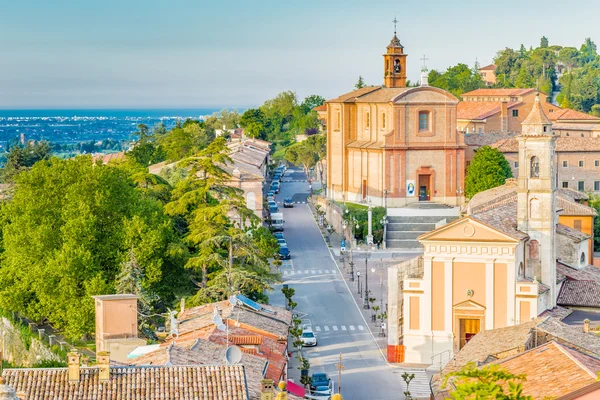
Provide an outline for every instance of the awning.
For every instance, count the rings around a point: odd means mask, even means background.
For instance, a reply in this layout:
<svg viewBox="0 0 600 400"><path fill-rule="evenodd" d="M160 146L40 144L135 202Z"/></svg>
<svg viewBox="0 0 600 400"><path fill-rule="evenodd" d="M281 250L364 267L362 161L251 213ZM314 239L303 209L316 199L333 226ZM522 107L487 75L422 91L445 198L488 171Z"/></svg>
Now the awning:
<svg viewBox="0 0 600 400"><path fill-rule="evenodd" d="M287 386L287 391L290 393L300 397L304 397L306 392L304 387L297 384L289 380L288 379Z"/></svg>

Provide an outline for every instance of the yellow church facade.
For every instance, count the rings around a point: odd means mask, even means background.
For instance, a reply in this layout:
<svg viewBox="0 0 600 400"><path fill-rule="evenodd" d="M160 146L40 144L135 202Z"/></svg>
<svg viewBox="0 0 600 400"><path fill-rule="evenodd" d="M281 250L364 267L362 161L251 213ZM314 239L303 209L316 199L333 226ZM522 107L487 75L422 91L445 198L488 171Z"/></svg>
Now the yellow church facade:
<svg viewBox="0 0 600 400"><path fill-rule="evenodd" d="M365 87L340 96L327 102L327 193L329 198L340 201L363 202L370 200L373 205L385 205L396 208L416 201L431 201L455 205L459 205L464 188L465 145L461 135L456 134L456 112L458 99L450 93L427 85L427 73L423 74L420 87L406 87L406 53L395 34L384 56L384 85Z"/></svg>

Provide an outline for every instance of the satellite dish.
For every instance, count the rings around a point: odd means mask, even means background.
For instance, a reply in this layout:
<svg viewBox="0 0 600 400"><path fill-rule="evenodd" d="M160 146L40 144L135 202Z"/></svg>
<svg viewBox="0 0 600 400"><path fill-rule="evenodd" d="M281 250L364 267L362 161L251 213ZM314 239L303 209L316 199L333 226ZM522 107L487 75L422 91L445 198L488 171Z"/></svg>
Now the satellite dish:
<svg viewBox="0 0 600 400"><path fill-rule="evenodd" d="M226 329L226 325L221 322L220 324L217 324L217 329L223 331L227 330Z"/></svg>
<svg viewBox="0 0 600 400"><path fill-rule="evenodd" d="M236 364L239 363L242 357L242 352L239 347L235 346L231 346L229 347L228 347L225 353L225 359L228 365Z"/></svg>
<svg viewBox="0 0 600 400"><path fill-rule="evenodd" d="M232 295L229 300L230 304L234 306L237 305L238 301L237 297L234 295Z"/></svg>

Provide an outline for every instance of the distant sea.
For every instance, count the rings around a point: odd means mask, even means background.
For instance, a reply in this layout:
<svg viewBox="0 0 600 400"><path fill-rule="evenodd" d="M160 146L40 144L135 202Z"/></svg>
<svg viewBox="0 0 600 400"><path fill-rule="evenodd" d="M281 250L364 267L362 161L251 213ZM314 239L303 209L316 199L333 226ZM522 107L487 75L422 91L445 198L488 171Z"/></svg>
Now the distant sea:
<svg viewBox="0 0 600 400"><path fill-rule="evenodd" d="M189 118L194 119L201 119L221 110L221 108L203 108L201 109L58 109L8 110L0 110L0 148L5 148L7 141L24 134L26 140L45 140L61 143L71 143L87 141L100 141L105 139L118 140L132 140L139 124L145 124L151 128L158 123L163 122L168 129L175 125L178 120L183 121Z"/></svg>

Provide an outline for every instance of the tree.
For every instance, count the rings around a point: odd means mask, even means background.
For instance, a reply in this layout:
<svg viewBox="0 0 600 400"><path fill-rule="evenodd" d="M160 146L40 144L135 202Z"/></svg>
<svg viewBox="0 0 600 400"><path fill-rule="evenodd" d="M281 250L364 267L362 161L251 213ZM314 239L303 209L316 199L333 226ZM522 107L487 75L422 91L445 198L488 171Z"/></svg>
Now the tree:
<svg viewBox="0 0 600 400"><path fill-rule="evenodd" d="M441 88L450 92L459 97L464 93L486 86L478 71L470 68L465 64L459 64L449 68L443 74L430 72L428 79L430 85Z"/></svg>
<svg viewBox="0 0 600 400"><path fill-rule="evenodd" d="M25 146L17 145L12 147L6 157L7 159L5 167L2 169L1 178L4 183L13 183L18 174L30 168L39 161L44 160L48 160L52 155L52 149L49 143L45 141L39 141Z"/></svg>
<svg viewBox="0 0 600 400"><path fill-rule="evenodd" d="M355 85L355 89L360 89L366 86L365 84L362 76L359 76L357 83Z"/></svg>
<svg viewBox="0 0 600 400"><path fill-rule="evenodd" d="M321 96L317 95L310 95L305 98L302 103L301 106L305 114L307 114L316 107L323 105L325 103L325 99Z"/></svg>
<svg viewBox="0 0 600 400"><path fill-rule="evenodd" d="M600 250L600 218L594 218L594 251ZM589 206L594 208L596 211L600 213L600 195L591 194L589 198Z"/></svg>
<svg viewBox="0 0 600 400"><path fill-rule="evenodd" d="M477 150L473 159L467 170L465 181L465 194L467 198L471 198L476 194L482 191L504 184L506 179L513 176L508 162L502 153L496 149L488 146L483 146Z"/></svg>
<svg viewBox="0 0 600 400"><path fill-rule="evenodd" d="M0 269L0 305L3 309L18 312L33 320L48 320L68 337L77 338L94 330L94 302L91 295L114 293L120 266L130 250L134 251L144 275L142 286L160 296L164 304L174 300L175 296L187 291L182 268L185 252L169 218L163 214L162 205L139 192L125 171L113 166L92 163L91 156L81 156L74 159L62 160L54 158L46 162L35 164L29 171L18 176L15 194L11 202L3 204L1 216L3 259Z"/></svg>
<svg viewBox="0 0 600 400"><path fill-rule="evenodd" d="M489 364L481 368L477 368L475 363L469 363L463 369L447 374L444 378L442 387L446 387L451 380L455 388L451 393L453 400L469 400L473 399L482 400L534 400L531 396L523 395L523 388L521 382L526 380L525 375L515 375L507 371L495 364Z"/></svg>
<svg viewBox="0 0 600 400"><path fill-rule="evenodd" d="M549 46L549 42L547 37L543 36L540 41L540 47L543 48L547 48Z"/></svg>
<svg viewBox="0 0 600 400"><path fill-rule="evenodd" d="M587 63L591 62L595 60L597 56L597 47L595 43L590 38L586 38L583 44L580 49L580 58L583 63Z"/></svg>

